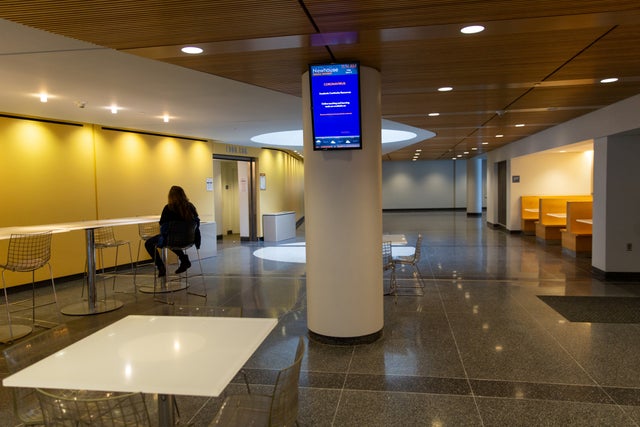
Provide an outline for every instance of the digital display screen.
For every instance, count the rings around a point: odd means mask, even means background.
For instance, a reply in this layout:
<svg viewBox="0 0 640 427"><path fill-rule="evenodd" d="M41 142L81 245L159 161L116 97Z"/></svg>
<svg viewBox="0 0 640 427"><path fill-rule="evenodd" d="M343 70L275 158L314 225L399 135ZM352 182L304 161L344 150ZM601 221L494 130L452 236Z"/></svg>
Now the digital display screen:
<svg viewBox="0 0 640 427"><path fill-rule="evenodd" d="M361 130L359 62L350 62L348 63L326 64L313 64L309 66L313 136L313 146L314 150L362 149Z"/></svg>

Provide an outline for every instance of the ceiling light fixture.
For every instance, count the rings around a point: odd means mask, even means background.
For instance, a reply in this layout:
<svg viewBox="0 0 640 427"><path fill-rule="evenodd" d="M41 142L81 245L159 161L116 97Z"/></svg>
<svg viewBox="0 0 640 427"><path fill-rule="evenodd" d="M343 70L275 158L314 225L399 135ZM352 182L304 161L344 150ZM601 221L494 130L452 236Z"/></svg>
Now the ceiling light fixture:
<svg viewBox="0 0 640 427"><path fill-rule="evenodd" d="M463 27L460 31L461 33L466 34L475 34L484 31L485 27L481 25L471 25L469 26Z"/></svg>
<svg viewBox="0 0 640 427"><path fill-rule="evenodd" d="M454 89L451 87L442 87L438 88L438 91L443 92L453 91L452 90Z"/></svg>
<svg viewBox="0 0 640 427"><path fill-rule="evenodd" d="M192 46L186 46L181 49L182 52L188 54L199 54L203 52L203 49L198 47Z"/></svg>
<svg viewBox="0 0 640 427"><path fill-rule="evenodd" d="M119 109L117 106L111 106L110 109L112 114L117 114L117 113Z"/></svg>
<svg viewBox="0 0 640 427"><path fill-rule="evenodd" d="M428 116L432 117L436 117L440 115L440 113L436 112L431 112L433 113L429 113Z"/></svg>
<svg viewBox="0 0 640 427"><path fill-rule="evenodd" d="M600 83L610 83L617 82L618 80L618 78L613 77L611 78L605 78L601 80L600 79Z"/></svg>
<svg viewBox="0 0 640 427"><path fill-rule="evenodd" d="M505 135L501 134L498 134L494 137L499 138L501 138Z"/></svg>
<svg viewBox="0 0 640 427"><path fill-rule="evenodd" d="M42 93L38 96L40 97L40 102L44 103L48 102L48 95L46 93Z"/></svg>
<svg viewBox="0 0 640 427"><path fill-rule="evenodd" d="M516 124L515 127L523 127L526 125L524 124Z"/></svg>
<svg viewBox="0 0 640 427"><path fill-rule="evenodd" d="M170 120L170 116L166 114L163 117L163 122L168 123Z"/></svg>
<svg viewBox="0 0 640 427"><path fill-rule="evenodd" d="M303 130L292 130L290 131L284 131L262 134L249 138L252 142L261 144L281 146L303 146ZM381 136L382 144L411 140L417 136L415 133L401 130L386 129L382 129Z"/></svg>
<svg viewBox="0 0 640 427"><path fill-rule="evenodd" d="M486 142L482 142L482 145L488 145L489 143L485 141Z"/></svg>

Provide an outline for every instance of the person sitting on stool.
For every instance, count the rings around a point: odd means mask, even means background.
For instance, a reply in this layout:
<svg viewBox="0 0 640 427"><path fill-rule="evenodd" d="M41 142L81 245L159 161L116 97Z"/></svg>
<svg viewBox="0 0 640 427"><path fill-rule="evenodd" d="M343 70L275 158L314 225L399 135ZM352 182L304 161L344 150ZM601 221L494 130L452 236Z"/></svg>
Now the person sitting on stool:
<svg viewBox="0 0 640 427"><path fill-rule="evenodd" d="M183 189L179 186L172 186L169 191L168 196L168 202L163 209L159 223L160 225L160 234L149 238L145 243L145 247L152 259L155 259L155 263L158 273L158 277L162 277L166 275L166 269L159 252L158 254L156 248L163 247L166 241L167 230L169 223L177 221L196 222L195 245L198 249L201 242L201 237L199 227L200 222L196 208L188 199ZM192 266L188 256L183 250L171 250L178 256L180 263L175 273L179 274L184 272Z"/></svg>

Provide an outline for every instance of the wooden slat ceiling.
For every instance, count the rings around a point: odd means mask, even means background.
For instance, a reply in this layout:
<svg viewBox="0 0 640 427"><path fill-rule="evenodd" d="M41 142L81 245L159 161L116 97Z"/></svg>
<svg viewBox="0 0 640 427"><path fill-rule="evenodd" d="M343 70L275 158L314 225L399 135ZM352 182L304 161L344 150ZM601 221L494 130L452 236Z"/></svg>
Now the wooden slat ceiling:
<svg viewBox="0 0 640 427"><path fill-rule="evenodd" d="M396 0L243 0L57 0L3 0L0 4L0 17L50 32L293 95L301 96L300 78L309 63L358 59L364 65L380 70L382 78L382 109L384 118L435 132L436 137L385 155L386 160L409 160L419 150L421 160L472 156L496 148L607 105L640 93L640 3L636 0L492 0ZM487 30L477 35L462 35L458 29L469 24L483 24ZM186 44L204 47L205 53L188 57L178 50ZM620 81L606 85L599 83L605 77L618 77ZM441 93L436 90L444 85L454 87L452 92Z"/></svg>

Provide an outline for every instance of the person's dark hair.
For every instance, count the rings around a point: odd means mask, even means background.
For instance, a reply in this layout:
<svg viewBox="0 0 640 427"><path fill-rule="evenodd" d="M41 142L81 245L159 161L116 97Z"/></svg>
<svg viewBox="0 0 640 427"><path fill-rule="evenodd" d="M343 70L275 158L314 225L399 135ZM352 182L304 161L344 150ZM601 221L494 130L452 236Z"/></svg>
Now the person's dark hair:
<svg viewBox="0 0 640 427"><path fill-rule="evenodd" d="M168 198L168 204L170 209L177 213L185 220L189 221L194 219L194 214L191 208L191 203L187 197L185 192L182 187L178 186L172 186L169 191Z"/></svg>

